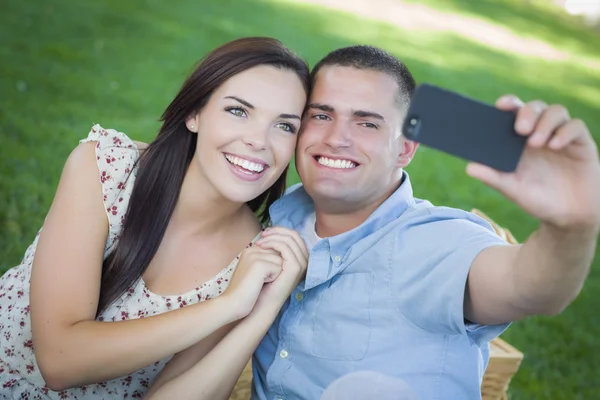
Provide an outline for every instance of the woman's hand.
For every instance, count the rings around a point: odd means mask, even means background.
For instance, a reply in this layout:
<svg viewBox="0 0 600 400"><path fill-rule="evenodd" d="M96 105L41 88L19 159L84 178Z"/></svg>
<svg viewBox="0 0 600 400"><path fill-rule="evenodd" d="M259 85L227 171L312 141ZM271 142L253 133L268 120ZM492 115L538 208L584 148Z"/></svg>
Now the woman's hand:
<svg viewBox="0 0 600 400"><path fill-rule="evenodd" d="M256 242L256 246L269 251L276 251L280 256L283 262L281 273L271 282L264 285L253 314L266 307L277 312L300 282L304 279L308 263L309 253L303 240L297 232L293 230L281 227L273 227L265 230L262 235L262 238Z"/></svg>
<svg viewBox="0 0 600 400"><path fill-rule="evenodd" d="M221 296L226 298L232 301L233 305L237 310L236 314L238 318L242 318L248 315L252 310L265 283L273 282L279 275L282 269L283 260L280 254L273 250L256 246L250 246L242 252L239 262L228 287Z"/></svg>

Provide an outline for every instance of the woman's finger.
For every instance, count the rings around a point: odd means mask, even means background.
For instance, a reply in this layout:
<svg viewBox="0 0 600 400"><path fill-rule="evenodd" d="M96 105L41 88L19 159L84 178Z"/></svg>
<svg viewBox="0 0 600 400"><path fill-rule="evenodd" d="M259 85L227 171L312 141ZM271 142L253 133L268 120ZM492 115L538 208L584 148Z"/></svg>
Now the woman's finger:
<svg viewBox="0 0 600 400"><path fill-rule="evenodd" d="M263 237L268 237L274 235L280 235L289 237L294 240L297 245L296 249L300 251L305 259L308 259L309 253L305 243L297 231L290 229L278 226L272 227L266 229L263 233Z"/></svg>
<svg viewBox="0 0 600 400"><path fill-rule="evenodd" d="M307 259L299 247L297 243L294 239L289 236L285 235L275 234L259 240L256 245L262 248L270 248L264 245L274 242L279 242L285 245L290 252L290 254L294 256L295 262L300 263L304 263ZM292 261L289 257L287 260ZM282 253L282 257L286 258Z"/></svg>

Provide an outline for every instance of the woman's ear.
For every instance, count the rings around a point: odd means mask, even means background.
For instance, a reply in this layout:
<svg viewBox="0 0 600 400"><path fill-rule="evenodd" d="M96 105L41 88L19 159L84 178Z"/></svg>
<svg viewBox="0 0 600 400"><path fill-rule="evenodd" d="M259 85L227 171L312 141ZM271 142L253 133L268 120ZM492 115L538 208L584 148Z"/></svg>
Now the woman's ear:
<svg viewBox="0 0 600 400"><path fill-rule="evenodd" d="M186 126L189 131L196 133L198 132L198 114L195 114L188 116L185 121Z"/></svg>

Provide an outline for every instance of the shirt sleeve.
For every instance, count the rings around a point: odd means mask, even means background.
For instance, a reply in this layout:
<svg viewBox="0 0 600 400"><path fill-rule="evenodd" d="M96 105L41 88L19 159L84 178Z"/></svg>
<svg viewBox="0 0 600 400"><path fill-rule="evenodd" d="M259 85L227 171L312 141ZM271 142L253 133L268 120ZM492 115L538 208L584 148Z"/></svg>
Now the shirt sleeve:
<svg viewBox="0 0 600 400"><path fill-rule="evenodd" d="M464 298L468 274L472 263L478 254L487 247L498 245L508 245L508 243L495 233L492 226L484 219L466 211L443 207L433 207L428 209L415 211L416 215L408 219L398 231L392 258L392 281L397 307L407 321L426 331L435 333L467 335L472 343L479 345L491 340L503 332L510 324L492 325L472 324L464 319Z"/></svg>

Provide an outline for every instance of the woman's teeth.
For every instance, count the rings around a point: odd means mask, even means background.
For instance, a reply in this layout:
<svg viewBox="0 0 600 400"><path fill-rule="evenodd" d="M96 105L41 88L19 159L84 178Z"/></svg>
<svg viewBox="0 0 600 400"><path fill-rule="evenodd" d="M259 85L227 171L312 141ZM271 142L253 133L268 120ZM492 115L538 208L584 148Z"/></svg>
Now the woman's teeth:
<svg viewBox="0 0 600 400"><path fill-rule="evenodd" d="M266 165L259 164L242 159L238 157L227 154L225 154L226 159L232 164L236 165L245 169L252 172L259 173L263 171Z"/></svg>

